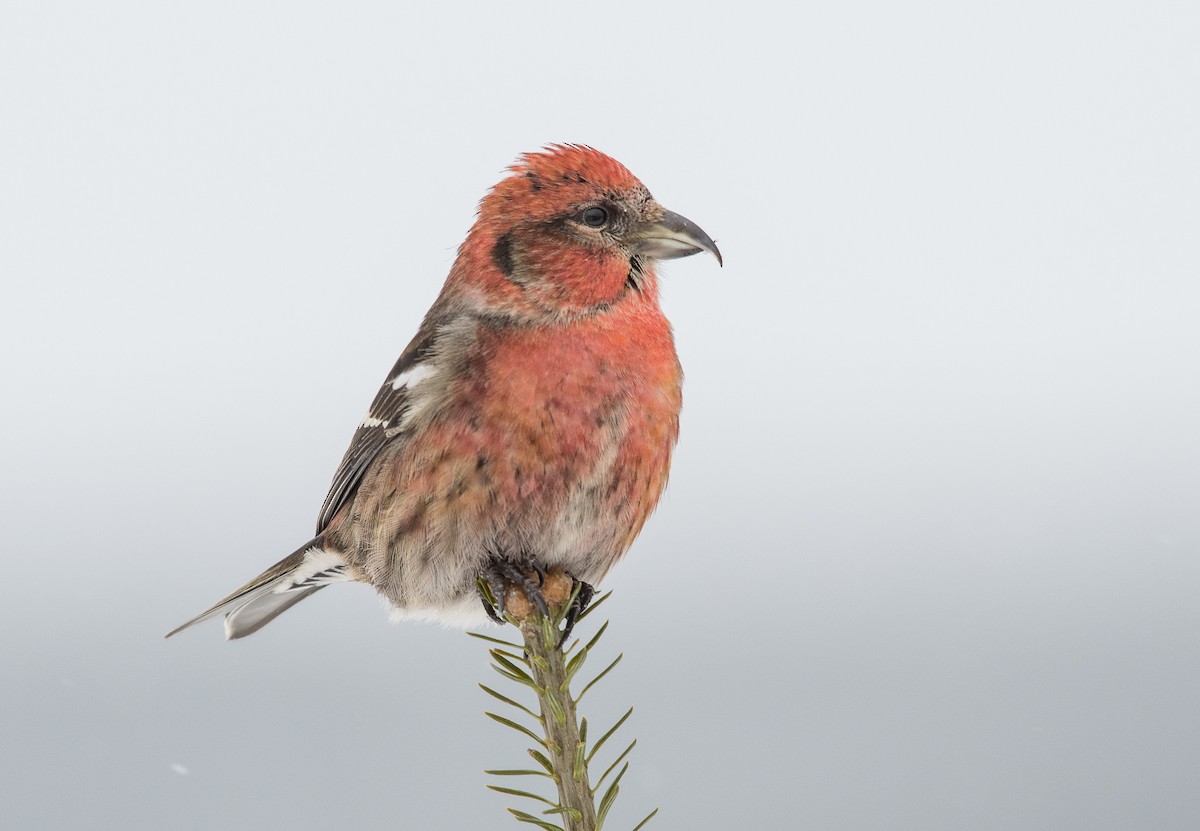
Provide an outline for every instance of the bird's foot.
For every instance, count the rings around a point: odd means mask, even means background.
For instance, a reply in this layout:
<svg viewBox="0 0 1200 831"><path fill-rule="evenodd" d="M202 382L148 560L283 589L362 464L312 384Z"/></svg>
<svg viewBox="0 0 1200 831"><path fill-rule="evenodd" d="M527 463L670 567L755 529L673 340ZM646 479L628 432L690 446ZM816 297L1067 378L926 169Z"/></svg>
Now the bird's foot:
<svg viewBox="0 0 1200 831"><path fill-rule="evenodd" d="M549 616L549 607L543 593L546 577L545 571L529 560L516 561L504 556L492 555L481 576L488 586L495 601L494 609L486 597L482 598L486 610L493 620L503 623L503 617L510 608L516 617L525 617L532 613L534 607L544 615Z"/></svg>
<svg viewBox="0 0 1200 831"><path fill-rule="evenodd" d="M591 585L576 579L559 568L545 570L528 558L519 560L493 554L480 576L487 589L481 587L480 594L485 610L491 619L498 623L504 623L506 614L520 621L532 617L536 611L549 618L552 608L563 609L561 619L564 625L558 644L560 648L565 644L578 620L590 603L595 593Z"/></svg>
<svg viewBox="0 0 1200 831"><path fill-rule="evenodd" d="M572 598L564 617L564 627L557 647L562 648L567 641L575 625L590 603L595 593L594 587L585 582L572 578Z"/></svg>

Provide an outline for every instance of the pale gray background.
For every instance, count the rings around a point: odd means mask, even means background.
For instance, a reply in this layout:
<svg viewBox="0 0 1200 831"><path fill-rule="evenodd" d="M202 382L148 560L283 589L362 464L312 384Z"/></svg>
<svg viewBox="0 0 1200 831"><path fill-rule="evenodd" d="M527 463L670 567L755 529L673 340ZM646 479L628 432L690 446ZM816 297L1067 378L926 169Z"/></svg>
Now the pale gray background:
<svg viewBox="0 0 1200 831"><path fill-rule="evenodd" d="M6 2L0 15L0 232L4 585L0 625L0 826L5 829L516 828L480 770L522 764L518 740L483 717L484 649L461 634L423 625L389 626L371 591L358 586L328 590L248 641L226 644L216 623L167 643L160 636L302 542L355 423L440 285L481 195L518 153L552 141L588 142L629 164L661 200L719 238L727 268L701 258L670 264L663 292L688 376L683 433L670 489L658 513L611 581L611 646L628 652L622 669L589 707L599 722L636 703L628 733L641 739L612 828L624 828L660 804L659 829L1194 829L1200 826L1200 17L1195 3L841 3L766 12L747 2L651 8L612 2L405 9L399 4Z"/></svg>

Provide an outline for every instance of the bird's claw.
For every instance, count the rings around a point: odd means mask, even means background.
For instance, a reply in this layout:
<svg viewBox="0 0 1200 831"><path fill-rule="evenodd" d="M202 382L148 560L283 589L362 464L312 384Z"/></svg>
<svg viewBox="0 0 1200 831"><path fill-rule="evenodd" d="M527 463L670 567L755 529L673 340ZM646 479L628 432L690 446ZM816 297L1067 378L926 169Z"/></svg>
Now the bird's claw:
<svg viewBox="0 0 1200 831"><path fill-rule="evenodd" d="M573 629L579 618L589 605L595 593L594 587L584 581L574 580L578 590L573 592L573 598L564 617L564 627L558 643L558 648L562 648L567 641Z"/></svg>
<svg viewBox="0 0 1200 831"><path fill-rule="evenodd" d="M505 622L503 618L490 601L480 591L480 600L489 618L494 622L498 624L504 624ZM503 597L496 602L502 604L503 602ZM491 585L489 580L489 586Z"/></svg>

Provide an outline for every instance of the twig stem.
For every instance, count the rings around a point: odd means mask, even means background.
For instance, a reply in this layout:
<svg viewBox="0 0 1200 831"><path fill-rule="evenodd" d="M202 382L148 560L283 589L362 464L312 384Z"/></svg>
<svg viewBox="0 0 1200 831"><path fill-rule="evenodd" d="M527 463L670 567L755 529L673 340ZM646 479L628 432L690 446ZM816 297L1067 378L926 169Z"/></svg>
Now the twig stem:
<svg viewBox="0 0 1200 831"><path fill-rule="evenodd" d="M583 742L573 699L567 690L566 669L563 650L558 647L559 630L539 614L521 621L520 628L533 677L539 690L538 697L544 726L547 749L556 772L559 803L565 810L562 815L565 831L596 831L597 824L595 807L586 765L577 763L582 757Z"/></svg>

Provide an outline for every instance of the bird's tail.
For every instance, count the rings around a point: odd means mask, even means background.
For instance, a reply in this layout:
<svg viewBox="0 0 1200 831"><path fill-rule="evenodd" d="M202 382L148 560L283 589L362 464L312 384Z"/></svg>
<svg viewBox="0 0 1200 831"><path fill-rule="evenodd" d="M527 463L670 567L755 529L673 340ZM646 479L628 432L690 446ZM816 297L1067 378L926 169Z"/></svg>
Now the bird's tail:
<svg viewBox="0 0 1200 831"><path fill-rule="evenodd" d="M204 612L167 633L168 638L196 624L225 613L226 639L237 639L253 633L295 604L330 583L348 580L346 560L339 554L325 549L318 538L309 542Z"/></svg>

